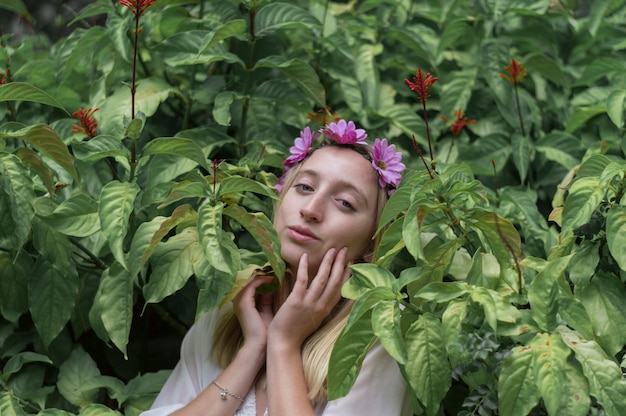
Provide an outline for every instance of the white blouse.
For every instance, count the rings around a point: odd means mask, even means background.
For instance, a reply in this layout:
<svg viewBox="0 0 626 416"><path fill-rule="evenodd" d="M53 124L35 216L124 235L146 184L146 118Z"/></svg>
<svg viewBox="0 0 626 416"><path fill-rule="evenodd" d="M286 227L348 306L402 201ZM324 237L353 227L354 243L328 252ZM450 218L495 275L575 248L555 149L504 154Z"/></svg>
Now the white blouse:
<svg viewBox="0 0 626 416"><path fill-rule="evenodd" d="M411 416L410 398L407 387L396 362L384 349L379 342L376 342L364 359L361 370L352 389L345 397L316 406L315 411L316 416L347 416L351 415L368 416ZM150 410L143 412L140 416L166 416L188 404L224 371L213 360L210 353L213 337L220 312L213 310L201 316L186 335L182 343L180 360L166 382ZM253 387L245 397L235 416L256 416L256 401Z"/></svg>

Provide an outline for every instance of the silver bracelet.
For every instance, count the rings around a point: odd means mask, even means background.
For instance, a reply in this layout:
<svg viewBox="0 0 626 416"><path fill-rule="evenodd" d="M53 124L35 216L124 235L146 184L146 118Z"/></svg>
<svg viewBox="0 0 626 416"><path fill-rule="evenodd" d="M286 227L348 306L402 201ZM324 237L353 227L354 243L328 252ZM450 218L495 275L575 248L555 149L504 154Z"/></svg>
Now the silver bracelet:
<svg viewBox="0 0 626 416"><path fill-rule="evenodd" d="M220 389L220 396L222 400L226 400L228 395L235 398L239 400L243 403L245 399L241 396L237 394L230 391L221 385L215 380L210 384L213 384Z"/></svg>

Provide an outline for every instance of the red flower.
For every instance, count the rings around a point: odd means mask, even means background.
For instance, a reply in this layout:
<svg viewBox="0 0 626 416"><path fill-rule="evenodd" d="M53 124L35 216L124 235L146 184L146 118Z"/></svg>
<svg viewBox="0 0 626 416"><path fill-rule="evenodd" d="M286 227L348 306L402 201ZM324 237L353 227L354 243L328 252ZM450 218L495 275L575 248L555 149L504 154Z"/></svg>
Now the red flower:
<svg viewBox="0 0 626 416"><path fill-rule="evenodd" d="M512 58L509 65L505 66L505 71L510 75L503 74L499 74L500 77L507 80L512 84L520 84L525 77L527 76L526 69L520 62Z"/></svg>
<svg viewBox="0 0 626 416"><path fill-rule="evenodd" d="M430 73L425 74L421 68L417 68L416 75L413 79L414 82L412 82L407 79L404 80L406 84L410 87L410 89L416 92L420 98L421 102L424 104L427 98L431 96L427 93L431 87L439 78L432 77Z"/></svg>
<svg viewBox="0 0 626 416"><path fill-rule="evenodd" d="M445 121L451 125L450 130L454 136L458 136L464 127L471 124L475 124L476 120L468 120L463 110L460 109L455 112L455 119L452 123L443 115L439 116Z"/></svg>
<svg viewBox="0 0 626 416"><path fill-rule="evenodd" d="M120 4L124 6L128 7L135 16L142 16L147 8L157 0L120 0Z"/></svg>
<svg viewBox="0 0 626 416"><path fill-rule="evenodd" d="M6 84L8 82L10 75L10 69L8 66L5 74L1 70L0 73L0 85Z"/></svg>
<svg viewBox="0 0 626 416"><path fill-rule="evenodd" d="M318 124L323 126L332 122L336 122L342 119L341 118L336 111L331 111L330 105L324 108L320 109L315 112L309 112L306 118Z"/></svg>
<svg viewBox="0 0 626 416"><path fill-rule="evenodd" d="M90 138L94 138L97 134L97 130L98 122L94 119L93 115L99 108L92 109L91 107L86 110L80 109L73 113L73 116L79 120L80 125L72 124L72 133L81 133L86 135Z"/></svg>

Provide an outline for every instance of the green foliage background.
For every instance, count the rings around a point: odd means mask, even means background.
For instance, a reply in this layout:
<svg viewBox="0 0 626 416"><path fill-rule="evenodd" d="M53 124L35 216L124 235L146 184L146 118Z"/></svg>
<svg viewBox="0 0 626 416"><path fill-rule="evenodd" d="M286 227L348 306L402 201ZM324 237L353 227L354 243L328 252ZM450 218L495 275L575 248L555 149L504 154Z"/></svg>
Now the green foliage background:
<svg viewBox="0 0 626 416"><path fill-rule="evenodd" d="M405 152L406 176L385 209L376 264L356 265L343 295L356 299L356 307L332 355L329 382L330 398L346 394L358 371L358 358L377 337L399 364L411 389L415 414L548 415L626 415L625 347L626 341L626 230L624 108L626 97L626 9L625 0L495 0L243 1L158 0L141 15L135 44L135 16L113 0L95 0L78 11L59 40L42 33L22 0L0 0L0 8L26 22L25 31L1 34L0 68L0 145L0 415L138 414L149 406L177 359L181 337L197 315L218 305L235 283L237 270L269 261L277 271L285 267L277 253L278 242L270 221L276 179L288 147L305 125L320 126L309 117L327 108L367 129L370 137L385 137ZM419 67L437 77L425 109L407 85ZM73 132L73 111L96 107L97 136ZM513 58L525 65L528 77L515 87L500 76ZM444 119L453 120L460 109L474 122L455 136ZM135 73L136 99L130 98ZM424 158L413 149L413 136Z"/></svg>

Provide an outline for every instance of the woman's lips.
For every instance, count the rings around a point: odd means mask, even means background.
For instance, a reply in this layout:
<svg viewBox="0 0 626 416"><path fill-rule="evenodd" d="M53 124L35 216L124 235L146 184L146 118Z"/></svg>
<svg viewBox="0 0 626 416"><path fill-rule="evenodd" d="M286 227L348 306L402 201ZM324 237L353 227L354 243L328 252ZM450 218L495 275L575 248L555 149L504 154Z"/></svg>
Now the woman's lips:
<svg viewBox="0 0 626 416"><path fill-rule="evenodd" d="M301 242L307 242L317 240L320 238L311 231L311 230L306 227L294 226L288 228L288 234L293 240Z"/></svg>

